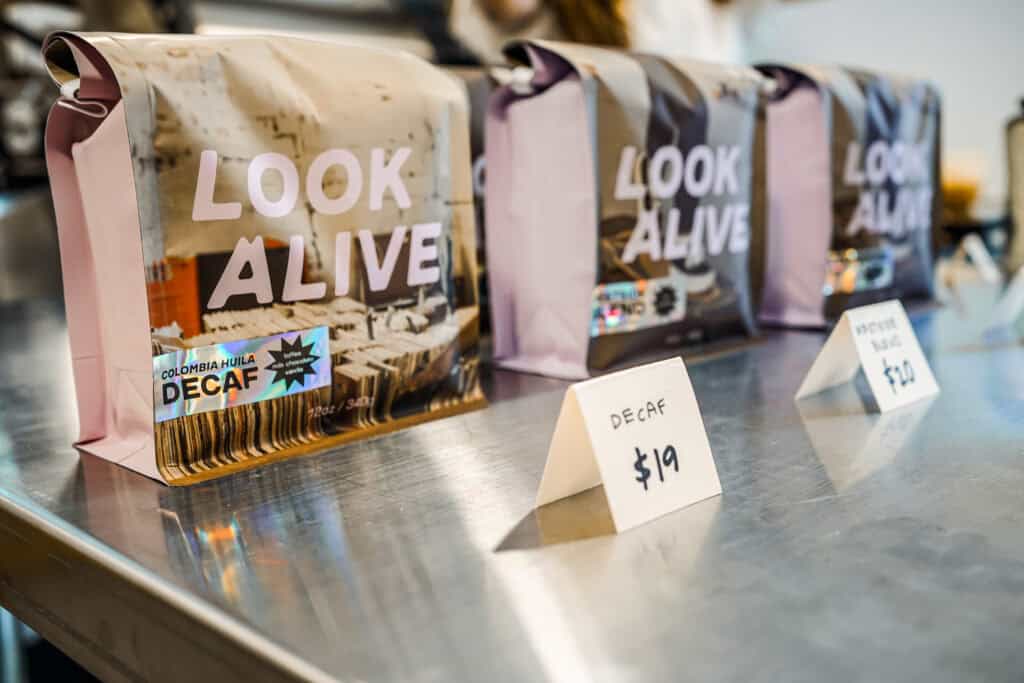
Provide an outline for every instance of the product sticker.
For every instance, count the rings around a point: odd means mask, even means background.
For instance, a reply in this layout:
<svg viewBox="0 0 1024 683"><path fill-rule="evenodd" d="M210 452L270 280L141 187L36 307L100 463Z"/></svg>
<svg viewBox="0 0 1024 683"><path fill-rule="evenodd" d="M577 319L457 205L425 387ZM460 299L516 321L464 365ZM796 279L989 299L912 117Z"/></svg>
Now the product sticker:
<svg viewBox="0 0 1024 683"><path fill-rule="evenodd" d="M167 353L153 358L155 418L158 423L180 417L273 399L329 386L331 374L328 327L317 328L228 342Z"/></svg>
<svg viewBox="0 0 1024 683"><path fill-rule="evenodd" d="M833 251L829 252L824 295L829 296L836 294L848 294L885 289L893 286L895 269L893 253L890 248L884 246L875 248L847 249L841 252Z"/></svg>
<svg viewBox="0 0 1024 683"><path fill-rule="evenodd" d="M615 282L599 285L593 291L591 337L634 331L683 320L686 314L686 274L674 272L666 277L641 280Z"/></svg>

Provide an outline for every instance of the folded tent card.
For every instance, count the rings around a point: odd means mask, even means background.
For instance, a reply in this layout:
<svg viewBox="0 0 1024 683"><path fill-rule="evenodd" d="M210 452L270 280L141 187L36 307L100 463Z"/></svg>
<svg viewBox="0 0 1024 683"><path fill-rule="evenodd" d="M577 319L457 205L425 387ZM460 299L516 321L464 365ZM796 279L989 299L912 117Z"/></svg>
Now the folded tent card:
<svg viewBox="0 0 1024 683"><path fill-rule="evenodd" d="M616 531L621 532L688 505L720 494L722 489L697 401L686 367L680 357L620 371L574 384L567 390L554 432L536 502L539 507L576 494L602 484Z"/></svg>
<svg viewBox="0 0 1024 683"><path fill-rule="evenodd" d="M764 287L760 320L765 323L818 328L839 317L845 309L892 299L931 299L933 280L932 232L936 230L941 207L940 176L940 97L935 87L924 81L840 67L764 65L758 69L775 80L776 87L765 103L768 211Z"/></svg>
<svg viewBox="0 0 1024 683"><path fill-rule="evenodd" d="M1020 334L1015 328L1024 326L1024 266L1021 266L1012 277L1000 296L992 313L989 330L1008 331L1012 334Z"/></svg>
<svg viewBox="0 0 1024 683"><path fill-rule="evenodd" d="M456 80L418 58L403 53L280 37L215 37L55 33L45 41L43 55L63 94L52 110L47 127L47 157L57 216L83 449L168 483L180 484L481 405L478 381L478 314L474 225L465 91Z"/></svg>
<svg viewBox="0 0 1024 683"><path fill-rule="evenodd" d="M761 188L757 117L760 90L768 81L752 69L626 53L603 48L538 41L519 45L515 51L534 68L531 85L514 84L498 88L490 101L485 139L487 158L487 245L495 360L504 367L575 379L656 353L677 353L685 343L755 333L754 304L762 206L756 189Z"/></svg>
<svg viewBox="0 0 1024 683"><path fill-rule="evenodd" d="M858 371L862 369L880 413L907 405L939 393L938 385L903 306L899 301L894 300L851 309L844 313L826 341L796 394L796 400L803 399L835 386L851 381Z"/></svg>

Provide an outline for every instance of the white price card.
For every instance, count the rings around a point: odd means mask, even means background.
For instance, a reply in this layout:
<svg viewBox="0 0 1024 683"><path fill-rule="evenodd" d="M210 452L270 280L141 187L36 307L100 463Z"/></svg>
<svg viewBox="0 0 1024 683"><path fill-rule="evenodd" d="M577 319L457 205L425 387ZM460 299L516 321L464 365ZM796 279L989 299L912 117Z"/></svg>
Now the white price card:
<svg viewBox="0 0 1024 683"><path fill-rule="evenodd" d="M795 396L798 400L852 380L861 367L880 411L885 412L939 393L939 388L904 309L898 300L885 302L851 309L845 312L828 338Z"/></svg>
<svg viewBox="0 0 1024 683"><path fill-rule="evenodd" d="M721 486L697 401L683 360L675 358L572 384L565 394L536 501L539 507L602 484L616 531L624 531L677 509L720 494Z"/></svg>
<svg viewBox="0 0 1024 683"><path fill-rule="evenodd" d="M962 240L962 246L983 281L992 284L998 284L1002 282L1002 274L999 268L981 237L975 233L971 233Z"/></svg>
<svg viewBox="0 0 1024 683"><path fill-rule="evenodd" d="M992 317L992 328L1008 328L1014 326L1024 314L1024 265L1017 272L995 306Z"/></svg>

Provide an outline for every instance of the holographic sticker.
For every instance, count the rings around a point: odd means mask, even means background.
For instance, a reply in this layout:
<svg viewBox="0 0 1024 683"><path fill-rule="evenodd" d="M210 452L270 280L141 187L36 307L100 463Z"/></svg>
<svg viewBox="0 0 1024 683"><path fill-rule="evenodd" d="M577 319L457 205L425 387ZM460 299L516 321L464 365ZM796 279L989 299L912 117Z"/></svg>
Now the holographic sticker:
<svg viewBox="0 0 1024 683"><path fill-rule="evenodd" d="M824 290L825 297L835 294L847 294L882 289L892 286L894 275L894 257L892 251L886 247L877 248L847 249L843 251L830 251Z"/></svg>
<svg viewBox="0 0 1024 683"><path fill-rule="evenodd" d="M155 420L161 422L188 415L223 409L291 395L329 386L331 373L328 327L317 328L222 343L164 354L153 358Z"/></svg>
<svg viewBox="0 0 1024 683"><path fill-rule="evenodd" d="M606 283L595 287L592 302L591 337L634 331L683 320L686 312L687 276L680 272L674 272L669 276L652 279Z"/></svg>

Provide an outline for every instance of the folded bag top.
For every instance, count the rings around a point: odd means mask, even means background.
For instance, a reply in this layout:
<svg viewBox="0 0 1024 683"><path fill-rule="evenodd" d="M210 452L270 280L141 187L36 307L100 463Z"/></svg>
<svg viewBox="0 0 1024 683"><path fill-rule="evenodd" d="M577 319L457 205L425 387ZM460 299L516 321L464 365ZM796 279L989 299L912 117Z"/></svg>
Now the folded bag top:
<svg viewBox="0 0 1024 683"><path fill-rule="evenodd" d="M47 155L57 216L83 449L169 483L187 483L480 405L475 240L465 90L456 80L418 58L400 52L281 37L213 37L56 33L44 42L44 56L61 93L47 125Z"/></svg>
<svg viewBox="0 0 1024 683"><path fill-rule="evenodd" d="M538 41L519 44L511 48L534 69L532 83L500 87L491 98L487 124L487 249L496 361L509 368L573 378L658 355L677 353L688 343L756 332L752 302L760 264L762 204L758 189L763 163L757 118L760 91L767 81L753 69L629 53L594 47Z"/></svg>

